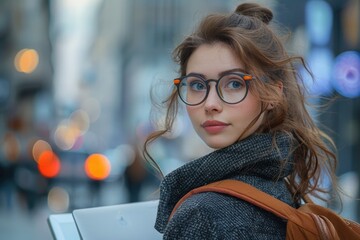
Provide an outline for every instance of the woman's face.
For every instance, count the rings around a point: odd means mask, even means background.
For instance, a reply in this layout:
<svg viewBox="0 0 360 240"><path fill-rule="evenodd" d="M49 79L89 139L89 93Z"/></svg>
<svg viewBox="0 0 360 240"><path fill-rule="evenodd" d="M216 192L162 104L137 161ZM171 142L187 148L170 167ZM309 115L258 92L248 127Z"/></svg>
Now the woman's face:
<svg viewBox="0 0 360 240"><path fill-rule="evenodd" d="M199 105L186 107L190 119L195 130L200 137L209 147L217 149L228 146L239 140L243 139L252 134L262 123L263 113L255 124L243 135L242 134L251 121L255 119L257 115L261 112L261 101L249 91L247 96L242 102L235 104L229 104L222 101L217 94L214 81L210 85L210 90L207 99ZM186 74L194 73L203 75L208 79L219 79L222 72L235 69L235 72L244 72L244 65L232 52L230 48L224 44L219 43L213 44L204 44L197 48L189 58L186 70Z"/></svg>

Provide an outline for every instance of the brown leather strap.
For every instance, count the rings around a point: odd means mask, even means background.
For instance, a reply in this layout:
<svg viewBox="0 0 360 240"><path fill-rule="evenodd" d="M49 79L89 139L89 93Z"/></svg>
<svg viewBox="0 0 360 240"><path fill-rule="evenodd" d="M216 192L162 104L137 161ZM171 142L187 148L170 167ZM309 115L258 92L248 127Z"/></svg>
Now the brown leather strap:
<svg viewBox="0 0 360 240"><path fill-rule="evenodd" d="M248 202L265 210L270 212L283 219L290 220L300 226L304 226L303 222L304 220L308 222L313 221L310 215L296 211L294 208L270 195L265 193L250 185L240 181L228 179L216 182L194 189L181 198L175 206L170 216L169 221L177 209L186 199L192 195L203 192L215 192L222 193L239 198ZM309 231L316 233L317 231L315 226L310 224L306 224L309 226ZM298 214L304 215L300 219Z"/></svg>
<svg viewBox="0 0 360 240"><path fill-rule="evenodd" d="M330 222L329 224L329 220L325 217L313 214L310 214L316 224L319 234L320 232L319 237L322 239L320 240L339 239L339 237L336 232L333 225Z"/></svg>

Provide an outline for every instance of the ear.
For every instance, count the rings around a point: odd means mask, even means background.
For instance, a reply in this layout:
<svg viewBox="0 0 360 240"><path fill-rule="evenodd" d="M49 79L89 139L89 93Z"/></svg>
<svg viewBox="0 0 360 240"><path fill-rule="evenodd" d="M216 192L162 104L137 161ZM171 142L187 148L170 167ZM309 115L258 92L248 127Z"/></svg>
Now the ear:
<svg viewBox="0 0 360 240"><path fill-rule="evenodd" d="M281 81L277 81L276 84L277 88L276 89L278 96L281 96L283 92L283 83ZM275 106L275 104L274 103L270 103L269 105L268 103L267 110L270 110L274 108Z"/></svg>

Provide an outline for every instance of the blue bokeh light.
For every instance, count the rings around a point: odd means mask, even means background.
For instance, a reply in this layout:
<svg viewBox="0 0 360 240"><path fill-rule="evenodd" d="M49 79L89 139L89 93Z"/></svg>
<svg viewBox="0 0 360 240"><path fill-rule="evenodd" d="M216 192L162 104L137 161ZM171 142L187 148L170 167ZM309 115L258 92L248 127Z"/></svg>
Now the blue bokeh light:
<svg viewBox="0 0 360 240"><path fill-rule="evenodd" d="M340 94L345 97L351 98L355 98L360 96L360 53L355 51L347 51L340 54L335 58L335 62L333 70L333 77L332 81L334 89Z"/></svg>

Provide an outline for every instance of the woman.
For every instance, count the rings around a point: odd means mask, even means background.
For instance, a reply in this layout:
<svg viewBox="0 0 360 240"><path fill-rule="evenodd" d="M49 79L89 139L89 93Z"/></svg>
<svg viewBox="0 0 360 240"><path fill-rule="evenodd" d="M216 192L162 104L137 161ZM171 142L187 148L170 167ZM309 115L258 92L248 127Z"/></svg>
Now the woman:
<svg viewBox="0 0 360 240"><path fill-rule="evenodd" d="M301 197L308 193L316 195L327 191L319 187L319 182L323 174L328 174L336 190L335 170L337 158L327 145L332 143L331 139L316 126L305 107L304 87L299 80L295 65L300 64L306 67L302 58L288 55L280 38L269 25L274 15L270 10L257 4L248 3L239 5L233 14L215 14L205 17L196 30L181 43L174 51L175 60L180 64L180 77L174 80L174 88L166 102L168 107L165 129L157 131L150 135L145 144L145 155L154 163L147 149L149 143L171 130L177 111L179 100L185 104L188 115L196 132L207 145L215 150L209 154L186 164L167 175L163 180L160 187L160 200L155 228L164 235L164 239L285 239L286 231L286 222L275 216L244 201L225 195L213 192L200 193L192 196L182 203L173 216L169 218L172 210L181 197L193 189L223 179L234 179L248 183L294 207L299 206ZM291 194L285 181L286 176L296 193Z"/></svg>

